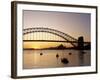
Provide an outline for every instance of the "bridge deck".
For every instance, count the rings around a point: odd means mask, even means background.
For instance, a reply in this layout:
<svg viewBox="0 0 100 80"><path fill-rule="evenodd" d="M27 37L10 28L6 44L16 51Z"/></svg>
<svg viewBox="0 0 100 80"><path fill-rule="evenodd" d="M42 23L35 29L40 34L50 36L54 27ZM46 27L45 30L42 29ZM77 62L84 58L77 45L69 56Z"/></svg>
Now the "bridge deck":
<svg viewBox="0 0 100 80"><path fill-rule="evenodd" d="M76 41L65 41L53 40L22 40L25 42L60 42L69 43L67 42L72 43L79 43ZM83 42L89 44L91 43L89 42Z"/></svg>

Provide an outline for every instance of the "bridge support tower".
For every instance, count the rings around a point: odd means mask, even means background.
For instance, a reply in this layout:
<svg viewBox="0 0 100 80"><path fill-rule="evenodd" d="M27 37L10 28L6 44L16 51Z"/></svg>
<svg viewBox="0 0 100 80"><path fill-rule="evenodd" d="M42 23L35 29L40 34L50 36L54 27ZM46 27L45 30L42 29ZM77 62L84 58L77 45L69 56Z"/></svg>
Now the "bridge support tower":
<svg viewBox="0 0 100 80"><path fill-rule="evenodd" d="M81 37L78 37L78 47L76 47L80 50L83 50L84 48L84 40L83 36L79 36Z"/></svg>

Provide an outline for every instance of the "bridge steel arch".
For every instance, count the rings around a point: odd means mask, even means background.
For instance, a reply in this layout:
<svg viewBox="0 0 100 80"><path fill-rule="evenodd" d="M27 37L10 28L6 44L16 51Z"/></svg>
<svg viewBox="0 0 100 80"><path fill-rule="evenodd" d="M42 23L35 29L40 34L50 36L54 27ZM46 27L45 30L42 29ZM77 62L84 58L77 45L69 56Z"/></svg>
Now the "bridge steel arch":
<svg viewBox="0 0 100 80"><path fill-rule="evenodd" d="M23 35L30 34L28 33L40 32L44 32L53 34L58 36L62 38L67 42L70 42L75 48L77 45L78 44L72 42L77 42L78 40L67 34L57 30L49 28L37 27L34 28L29 28L23 29Z"/></svg>

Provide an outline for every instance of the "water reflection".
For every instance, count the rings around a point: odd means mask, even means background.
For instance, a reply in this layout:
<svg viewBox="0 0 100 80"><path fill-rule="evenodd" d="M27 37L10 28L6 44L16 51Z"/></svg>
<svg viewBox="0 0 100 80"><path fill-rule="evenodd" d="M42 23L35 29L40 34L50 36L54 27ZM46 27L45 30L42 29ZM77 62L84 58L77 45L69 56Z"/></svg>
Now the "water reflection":
<svg viewBox="0 0 100 80"><path fill-rule="evenodd" d="M23 57L23 68L26 69L40 68L44 68L59 67L67 67L82 66L90 66L91 59L90 56L91 58L90 50L84 50L86 51L80 50L82 51L74 50L41 50L43 51L39 50L24 50Z"/></svg>
<svg viewBox="0 0 100 80"><path fill-rule="evenodd" d="M84 52L85 51L81 50L79 52L79 62L80 66L83 66L84 64Z"/></svg>

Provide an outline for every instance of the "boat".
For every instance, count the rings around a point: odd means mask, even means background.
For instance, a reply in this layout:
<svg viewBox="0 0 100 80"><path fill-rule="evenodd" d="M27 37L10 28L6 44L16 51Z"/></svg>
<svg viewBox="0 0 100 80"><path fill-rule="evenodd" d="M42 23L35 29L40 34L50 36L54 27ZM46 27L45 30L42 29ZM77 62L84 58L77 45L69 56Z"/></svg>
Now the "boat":
<svg viewBox="0 0 100 80"><path fill-rule="evenodd" d="M40 55L43 55L43 53L40 53Z"/></svg>
<svg viewBox="0 0 100 80"><path fill-rule="evenodd" d="M67 58L62 58L61 61L63 64L68 64L69 62Z"/></svg>
<svg viewBox="0 0 100 80"><path fill-rule="evenodd" d="M60 57L58 56L60 55L56 54L56 58Z"/></svg>
<svg viewBox="0 0 100 80"><path fill-rule="evenodd" d="M72 55L72 53L69 53L69 55Z"/></svg>

